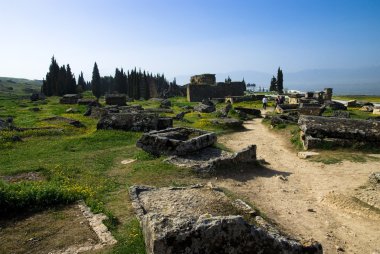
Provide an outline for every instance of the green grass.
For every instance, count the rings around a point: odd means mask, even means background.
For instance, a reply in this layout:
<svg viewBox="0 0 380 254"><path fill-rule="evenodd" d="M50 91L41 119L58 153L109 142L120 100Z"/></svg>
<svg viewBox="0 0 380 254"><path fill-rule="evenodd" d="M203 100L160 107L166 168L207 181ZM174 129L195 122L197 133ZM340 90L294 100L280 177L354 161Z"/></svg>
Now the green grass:
<svg viewBox="0 0 380 254"><path fill-rule="evenodd" d="M49 97L46 102L30 102L29 98L22 94L22 89L11 94L0 93L0 118L12 116L17 127L49 127L53 129L35 130L28 130L23 132L4 130L0 132L0 176L16 175L26 172L37 171L44 175L44 179L38 182L7 183L0 179L0 213L16 213L20 211L38 210L59 204L66 204L79 199L84 199L94 212L103 212L110 218L106 223L118 240L118 244L109 253L145 253L145 248L142 233L129 199L128 187L137 184L156 186L180 186L204 182L206 179L199 178L190 170L176 167L163 161L164 157L156 158L141 150L136 148L135 143L142 133L106 130L96 130L97 120L82 116L87 107L75 105L60 105L58 97ZM186 121L175 121L173 125L206 129L219 134L234 131L226 126L216 126L211 123L211 119L216 118L216 113L207 114L199 113L190 113L185 116ZM53 122L43 120L57 115L81 121L86 126L82 128L76 128L62 122ZM183 111L182 106L193 106L198 103L188 103L185 98L171 98L174 113L165 115L172 116ZM146 108L158 108L160 103L153 101L136 101L128 104L134 105L139 104ZM136 162L126 165L120 164L123 159L136 159ZM22 142L12 142L11 138L16 135L22 138ZM65 113L68 108L76 108L78 112L70 114ZM225 107L224 103L216 105L218 109ZM32 107L37 107L41 110L37 112L32 111ZM92 97L89 93L84 97Z"/></svg>
<svg viewBox="0 0 380 254"><path fill-rule="evenodd" d="M341 96L333 96L333 99L336 100L347 100L345 101L353 100L362 101L371 102L380 103L380 96L376 96L360 95L343 95Z"/></svg>

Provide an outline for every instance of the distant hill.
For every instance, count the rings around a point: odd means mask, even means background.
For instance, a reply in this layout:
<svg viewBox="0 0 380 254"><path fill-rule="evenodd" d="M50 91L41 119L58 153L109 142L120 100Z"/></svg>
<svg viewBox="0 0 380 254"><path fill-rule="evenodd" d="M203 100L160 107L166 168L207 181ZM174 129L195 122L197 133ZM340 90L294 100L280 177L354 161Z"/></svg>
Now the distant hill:
<svg viewBox="0 0 380 254"><path fill-rule="evenodd" d="M304 70L296 72L287 72L284 69L284 87L289 89L304 90L302 91L313 90L321 90L326 87L333 87L335 94L351 94L374 95L380 95L380 66L351 69L322 69ZM270 80L273 75L277 76L277 70L274 70L273 74L262 72L248 70L246 71L234 71L227 73L217 73L216 76L218 81L223 81L226 77L230 76L232 80L241 80L244 78L246 82L255 83L259 86L268 88ZM191 75L183 75L181 76L177 76L177 82L180 84L184 84L188 83Z"/></svg>
<svg viewBox="0 0 380 254"><path fill-rule="evenodd" d="M30 94L34 91L40 91L42 83L42 80L31 80L19 78L1 77L0 78L0 93L8 93L24 95L26 94L28 95Z"/></svg>

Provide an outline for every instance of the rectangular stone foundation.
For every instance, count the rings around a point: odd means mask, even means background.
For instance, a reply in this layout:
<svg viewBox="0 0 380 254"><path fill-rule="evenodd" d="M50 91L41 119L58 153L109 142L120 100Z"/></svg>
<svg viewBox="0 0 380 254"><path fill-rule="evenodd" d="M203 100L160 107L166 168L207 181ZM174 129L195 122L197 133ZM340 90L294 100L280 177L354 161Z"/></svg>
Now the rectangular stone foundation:
<svg viewBox="0 0 380 254"><path fill-rule="evenodd" d="M146 151L153 154L157 155L161 154L174 155L182 155L197 151L201 149L209 146L215 143L217 138L215 133L205 131L196 129L186 128L171 128L160 131L154 131L144 134L138 141L136 145Z"/></svg>

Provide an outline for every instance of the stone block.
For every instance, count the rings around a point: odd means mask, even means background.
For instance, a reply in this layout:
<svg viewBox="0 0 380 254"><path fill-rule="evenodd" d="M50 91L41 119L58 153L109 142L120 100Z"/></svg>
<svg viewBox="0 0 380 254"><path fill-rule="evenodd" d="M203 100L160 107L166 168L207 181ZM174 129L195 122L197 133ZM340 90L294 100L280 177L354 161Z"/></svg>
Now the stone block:
<svg viewBox="0 0 380 254"><path fill-rule="evenodd" d="M82 95L78 94L67 94L63 96L60 100L60 104L77 104L78 100L82 98Z"/></svg>
<svg viewBox="0 0 380 254"><path fill-rule="evenodd" d="M298 157L302 159L306 159L311 157L319 155L319 153L315 152L298 152Z"/></svg>
<svg viewBox="0 0 380 254"><path fill-rule="evenodd" d="M322 246L316 242L311 242L303 244L282 234L260 216L255 216L246 203L241 209L232 203L223 192L197 185L188 187L155 188L142 186L131 186L130 193L132 204L141 223L147 252L149 254L174 254L197 253L208 253L233 254L254 253L281 254L322 253ZM241 216L243 213L253 217L254 223L250 224ZM224 213L230 214L234 206L237 213L230 215Z"/></svg>
<svg viewBox="0 0 380 254"><path fill-rule="evenodd" d="M152 131L148 133L144 133L140 139L138 140L136 145L146 151L155 155L165 154L170 155L183 155L200 150L201 149L210 146L215 143L217 138L215 133L205 131L196 129L187 128L183 128L171 128L159 131Z"/></svg>
<svg viewBox="0 0 380 254"><path fill-rule="evenodd" d="M112 105L125 106L126 104L126 97L128 97L124 94L106 94L105 96L105 100L107 105Z"/></svg>
<svg viewBox="0 0 380 254"><path fill-rule="evenodd" d="M372 113L376 115L380 115L380 107L374 107L374 108Z"/></svg>
<svg viewBox="0 0 380 254"><path fill-rule="evenodd" d="M136 131L145 131L156 130L158 125L158 115L153 113L109 113L103 116L102 116L97 125L97 129L111 129L115 130Z"/></svg>

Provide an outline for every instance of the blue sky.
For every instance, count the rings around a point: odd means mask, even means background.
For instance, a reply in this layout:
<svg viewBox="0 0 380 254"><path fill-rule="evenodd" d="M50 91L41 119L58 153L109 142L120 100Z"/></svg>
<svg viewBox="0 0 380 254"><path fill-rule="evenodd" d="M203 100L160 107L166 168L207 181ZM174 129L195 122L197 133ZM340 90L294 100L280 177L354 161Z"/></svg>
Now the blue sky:
<svg viewBox="0 0 380 254"><path fill-rule="evenodd" d="M116 67L131 68L135 66L154 72L164 73L169 77L207 72L216 73L246 70L253 70L274 73L280 65L285 73L307 69L332 68L355 68L380 65L380 0L264 0L260 1L174 0L141 0L137 1L97 0L68 0L64 1L46 0L0 0L0 26L1 30L0 49L0 76L22 77L41 80L47 72L51 56L55 55L60 65L69 63L73 71L77 76L82 69L86 78L90 78L94 61L98 63L101 75L113 75Z"/></svg>

